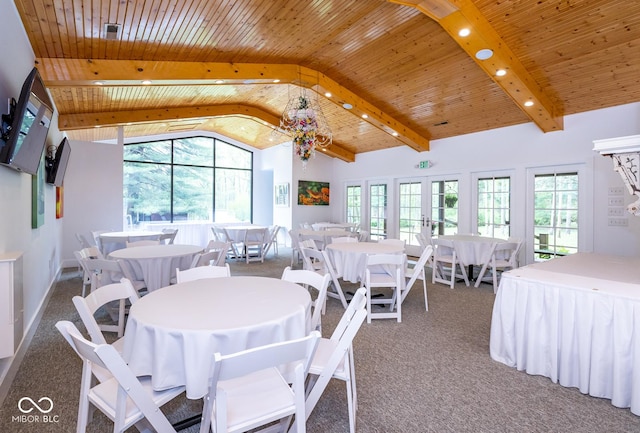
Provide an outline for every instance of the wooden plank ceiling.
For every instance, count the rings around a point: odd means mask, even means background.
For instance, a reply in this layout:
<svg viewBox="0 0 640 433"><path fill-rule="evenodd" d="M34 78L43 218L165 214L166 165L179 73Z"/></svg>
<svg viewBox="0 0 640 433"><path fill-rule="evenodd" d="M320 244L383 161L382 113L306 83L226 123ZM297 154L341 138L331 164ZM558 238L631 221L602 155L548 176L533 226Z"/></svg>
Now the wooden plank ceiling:
<svg viewBox="0 0 640 433"><path fill-rule="evenodd" d="M59 117L59 127L72 139L91 141L113 139L122 125L125 138L179 131L214 131L263 150L287 139L273 131L288 100L304 90L320 105L334 136L326 154L351 162L359 153L406 145L418 151L428 150L432 140L533 121L542 133L563 129L563 116L640 100L640 2L613 0L498 1L494 0L306 0L207 1L203 0L15 0L35 53L36 64L52 95ZM492 49L493 57L483 61L475 57L479 49ZM112 38L106 34L105 24L118 24L121 30ZM471 29L468 37L457 34L462 27ZM507 71L505 76L495 76L498 68Z"/></svg>

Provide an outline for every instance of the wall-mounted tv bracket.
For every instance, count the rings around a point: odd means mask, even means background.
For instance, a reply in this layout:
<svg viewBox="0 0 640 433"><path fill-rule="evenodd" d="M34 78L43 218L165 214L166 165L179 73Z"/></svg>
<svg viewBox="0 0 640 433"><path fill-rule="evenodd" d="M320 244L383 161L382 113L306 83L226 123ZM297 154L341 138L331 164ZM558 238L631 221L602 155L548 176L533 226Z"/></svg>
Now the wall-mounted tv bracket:
<svg viewBox="0 0 640 433"><path fill-rule="evenodd" d="M17 104L17 102L13 97L9 101L9 114L2 114L2 121L0 127L0 137L5 143L9 139L11 131L13 121Z"/></svg>

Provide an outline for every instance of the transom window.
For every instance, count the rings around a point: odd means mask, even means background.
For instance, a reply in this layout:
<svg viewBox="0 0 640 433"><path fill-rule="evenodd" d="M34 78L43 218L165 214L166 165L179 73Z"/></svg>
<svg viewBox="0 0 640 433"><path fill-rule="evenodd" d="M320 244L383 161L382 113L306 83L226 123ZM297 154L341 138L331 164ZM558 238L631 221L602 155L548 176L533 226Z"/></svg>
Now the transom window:
<svg viewBox="0 0 640 433"><path fill-rule="evenodd" d="M124 145L124 209L131 224L136 225L142 222L155 221L169 222L182 221L214 221L219 222L248 221L252 220L252 153L218 139L206 137L185 138L128 144Z"/></svg>

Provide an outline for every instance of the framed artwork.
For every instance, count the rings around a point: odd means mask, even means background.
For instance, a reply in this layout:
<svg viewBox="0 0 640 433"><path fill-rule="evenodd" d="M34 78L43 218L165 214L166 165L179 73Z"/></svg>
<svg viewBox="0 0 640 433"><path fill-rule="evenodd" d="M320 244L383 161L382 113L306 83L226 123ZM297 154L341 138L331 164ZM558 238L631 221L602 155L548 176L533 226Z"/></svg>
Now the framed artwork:
<svg viewBox="0 0 640 433"><path fill-rule="evenodd" d="M59 219L63 217L63 188L61 185L60 187L56 187L56 219Z"/></svg>
<svg viewBox="0 0 640 433"><path fill-rule="evenodd" d="M330 184L326 182L307 181L299 180L298 187L298 205L309 205L313 206L318 205L329 205L330 197Z"/></svg>
<svg viewBox="0 0 640 433"><path fill-rule="evenodd" d="M275 206L282 207L289 207L289 183L280 183L275 185L274 198L274 202Z"/></svg>
<svg viewBox="0 0 640 433"><path fill-rule="evenodd" d="M44 202L44 173L45 169L44 152L43 152L37 173L37 175L32 176L32 228L38 228L44 224L45 203Z"/></svg>

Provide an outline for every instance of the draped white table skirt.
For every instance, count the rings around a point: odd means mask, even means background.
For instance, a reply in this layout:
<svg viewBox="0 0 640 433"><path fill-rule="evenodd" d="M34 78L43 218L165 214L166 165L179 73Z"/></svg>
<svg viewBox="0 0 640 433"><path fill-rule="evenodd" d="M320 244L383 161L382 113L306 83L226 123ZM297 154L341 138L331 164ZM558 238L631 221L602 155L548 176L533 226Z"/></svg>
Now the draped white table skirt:
<svg viewBox="0 0 640 433"><path fill-rule="evenodd" d="M131 307L126 329L123 355L136 375L151 375L154 389L159 390L185 385L187 398L196 399L203 397L208 389L208 378L214 353L218 352L224 355L267 344L303 337L311 330L310 320L311 298L307 290L294 283L274 278L239 276L196 280L169 286L144 296Z"/></svg>
<svg viewBox="0 0 640 433"><path fill-rule="evenodd" d="M147 290L150 292L169 285L176 274L176 269L184 270L190 267L195 255L203 251L202 247L195 245L184 245L173 244L169 245L157 245L134 247L113 251L108 257L125 261L134 273L136 280L145 282Z"/></svg>
<svg viewBox="0 0 640 433"><path fill-rule="evenodd" d="M548 376L554 383L577 388L583 393L597 397L611 399L613 406L631 409L632 413L640 416L640 259L582 253L520 268L503 274L493 311L490 342L490 354L493 359L530 374Z"/></svg>
<svg viewBox="0 0 640 433"><path fill-rule="evenodd" d="M367 260L367 256L371 254L402 254L404 249L391 244L372 242L356 242L352 243L334 243L330 244L325 247L331 260L336 272L343 280L355 283L364 281Z"/></svg>

